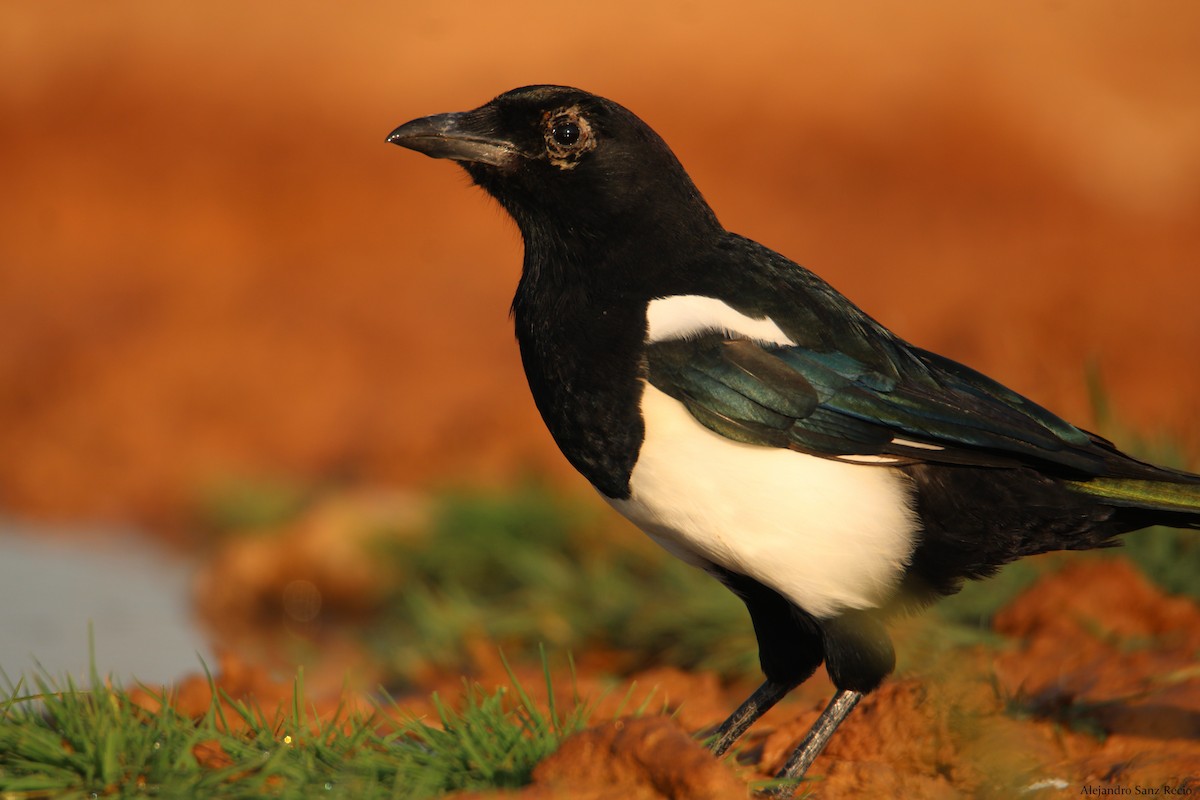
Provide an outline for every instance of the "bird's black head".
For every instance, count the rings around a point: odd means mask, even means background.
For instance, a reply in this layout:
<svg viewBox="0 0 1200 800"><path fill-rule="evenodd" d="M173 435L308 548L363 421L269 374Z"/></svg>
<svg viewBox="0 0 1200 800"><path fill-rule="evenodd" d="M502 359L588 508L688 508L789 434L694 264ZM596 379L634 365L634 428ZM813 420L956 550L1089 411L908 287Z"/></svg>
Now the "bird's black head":
<svg viewBox="0 0 1200 800"><path fill-rule="evenodd" d="M471 111L443 114L413 120L393 130L387 141L439 158L460 162L475 182L495 197L516 220L529 247L543 240L570 241L588 245L611 238L612 234L650 230L660 236L675 228L690 228L694 233L718 228L717 220L669 148L649 126L619 104L577 89L545 85L516 88Z"/></svg>

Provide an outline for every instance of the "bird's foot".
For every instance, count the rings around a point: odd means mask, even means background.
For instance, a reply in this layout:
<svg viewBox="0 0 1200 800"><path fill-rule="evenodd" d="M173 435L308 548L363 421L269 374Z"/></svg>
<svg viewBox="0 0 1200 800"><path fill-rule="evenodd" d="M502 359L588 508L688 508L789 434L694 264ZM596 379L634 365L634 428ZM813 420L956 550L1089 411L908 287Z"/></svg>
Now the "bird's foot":
<svg viewBox="0 0 1200 800"><path fill-rule="evenodd" d="M792 685L779 683L767 680L722 723L707 743L709 748L719 758L749 729L749 727L795 687Z"/></svg>
<svg viewBox="0 0 1200 800"><path fill-rule="evenodd" d="M762 796L779 800L786 800L792 797L799 782L804 776L813 762L826 746L836 729L855 707L864 695L860 692L849 690L839 690L777 775L777 779L787 782L764 792Z"/></svg>

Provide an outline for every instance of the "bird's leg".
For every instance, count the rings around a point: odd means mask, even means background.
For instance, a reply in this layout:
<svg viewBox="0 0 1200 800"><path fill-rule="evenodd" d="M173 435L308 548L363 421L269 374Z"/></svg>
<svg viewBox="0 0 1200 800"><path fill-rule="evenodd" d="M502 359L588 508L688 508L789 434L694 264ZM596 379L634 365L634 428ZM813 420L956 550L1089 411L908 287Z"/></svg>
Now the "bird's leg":
<svg viewBox="0 0 1200 800"><path fill-rule="evenodd" d="M863 693L851 690L839 690L814 724L802 742L796 748L775 778L798 782L802 779L814 760L823 750L837 728L863 697ZM766 792L766 796L783 800L792 797L796 787L795 782Z"/></svg>
<svg viewBox="0 0 1200 800"><path fill-rule="evenodd" d="M721 756L745 733L748 728L794 688L794 684L787 684L775 682L768 679L722 723L709 743L709 747L717 757Z"/></svg>

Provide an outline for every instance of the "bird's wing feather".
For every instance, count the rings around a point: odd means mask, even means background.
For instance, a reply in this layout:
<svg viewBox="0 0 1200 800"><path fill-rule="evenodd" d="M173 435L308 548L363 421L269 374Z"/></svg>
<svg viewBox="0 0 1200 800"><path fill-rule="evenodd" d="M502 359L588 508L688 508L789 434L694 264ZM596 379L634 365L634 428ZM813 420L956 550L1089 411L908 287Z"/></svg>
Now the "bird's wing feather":
<svg viewBox="0 0 1200 800"><path fill-rule="evenodd" d="M1098 439L1074 427L994 381L948 359L891 340L886 364L872 365L842 351L823 351L801 345L787 346L714 333L647 344L646 375L652 385L683 403L702 424L729 438L758 445L786 447L826 457L885 462L926 461L996 466L1026 463L1057 466L1086 475L1103 474L1106 457Z"/></svg>

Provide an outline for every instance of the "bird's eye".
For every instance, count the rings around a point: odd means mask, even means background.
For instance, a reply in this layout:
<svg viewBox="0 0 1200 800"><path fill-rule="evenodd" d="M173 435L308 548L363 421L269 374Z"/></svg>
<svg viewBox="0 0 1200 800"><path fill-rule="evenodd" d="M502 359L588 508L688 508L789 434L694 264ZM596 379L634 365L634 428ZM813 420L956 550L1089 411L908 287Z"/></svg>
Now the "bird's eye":
<svg viewBox="0 0 1200 800"><path fill-rule="evenodd" d="M550 163L562 169L568 170L573 169L584 155L595 148L597 144L593 129L588 119L576 105L546 114L543 120L546 151Z"/></svg>
<svg viewBox="0 0 1200 800"><path fill-rule="evenodd" d="M579 125L572 121L560 121L553 125L551 131L551 135L557 143L565 147L569 147L577 143L581 135Z"/></svg>

